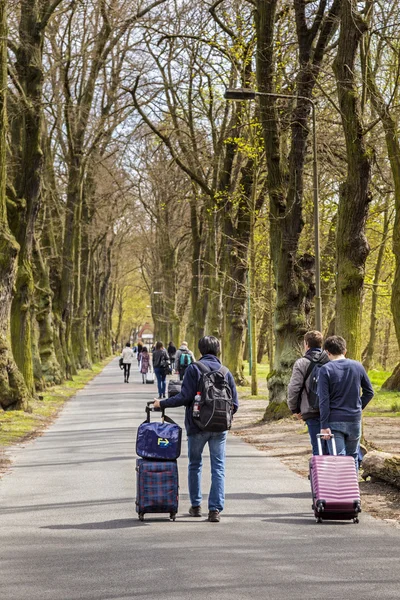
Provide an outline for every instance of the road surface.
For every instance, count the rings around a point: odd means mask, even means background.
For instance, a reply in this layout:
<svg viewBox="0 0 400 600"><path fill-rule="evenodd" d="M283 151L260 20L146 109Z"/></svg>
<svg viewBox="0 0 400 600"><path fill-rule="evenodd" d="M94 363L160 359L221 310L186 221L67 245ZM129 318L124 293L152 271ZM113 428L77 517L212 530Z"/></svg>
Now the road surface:
<svg viewBox="0 0 400 600"><path fill-rule="evenodd" d="M229 435L227 464L226 507L219 524L189 517L186 475L187 463L186 440L179 463L181 492L179 514L175 524L160 514L139 523L135 511L135 447L136 427L144 420L144 403L155 395L155 386L142 385L136 368L132 374L130 384L125 384L116 359L66 405L60 416L44 435L16 450L12 469L0 482L1 531L0 538L0 600L123 600L127 599L192 600L302 600L319 599L383 600L400 598L400 530L362 513L359 526L349 522L327 522L317 526L312 515L309 482L284 467L278 459L269 457L237 438ZM206 459L204 474L204 493L208 490L209 466ZM176 408L168 414L182 423L182 410ZM205 497L203 505L205 516L207 507Z"/></svg>

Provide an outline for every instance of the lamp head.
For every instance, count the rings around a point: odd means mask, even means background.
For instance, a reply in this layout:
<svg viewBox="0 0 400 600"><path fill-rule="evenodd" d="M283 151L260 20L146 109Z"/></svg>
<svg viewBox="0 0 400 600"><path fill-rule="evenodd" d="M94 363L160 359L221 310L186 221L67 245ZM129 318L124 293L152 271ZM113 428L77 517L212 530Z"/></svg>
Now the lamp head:
<svg viewBox="0 0 400 600"><path fill-rule="evenodd" d="M229 88L225 90L224 98L227 100L240 101L246 101L255 99L256 95L255 89L247 88Z"/></svg>

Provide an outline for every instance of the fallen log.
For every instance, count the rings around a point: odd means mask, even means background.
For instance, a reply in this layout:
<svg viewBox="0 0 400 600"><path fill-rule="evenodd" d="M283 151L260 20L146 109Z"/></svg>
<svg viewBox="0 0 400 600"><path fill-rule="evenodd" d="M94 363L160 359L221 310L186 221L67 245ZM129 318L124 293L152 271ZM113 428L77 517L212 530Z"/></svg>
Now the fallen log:
<svg viewBox="0 0 400 600"><path fill-rule="evenodd" d="M382 452L374 451L370 451L364 456L362 464L363 470L363 478L365 479L369 476L387 482L400 489L400 456Z"/></svg>

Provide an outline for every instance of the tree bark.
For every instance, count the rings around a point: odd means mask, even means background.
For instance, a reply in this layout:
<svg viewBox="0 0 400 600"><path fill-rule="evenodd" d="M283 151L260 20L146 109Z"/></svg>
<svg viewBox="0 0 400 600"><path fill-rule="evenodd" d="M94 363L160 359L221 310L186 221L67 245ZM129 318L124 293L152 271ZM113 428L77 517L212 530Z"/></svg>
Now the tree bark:
<svg viewBox="0 0 400 600"><path fill-rule="evenodd" d="M7 36L8 32L7 23L7 0L0 0L0 409L26 409L28 405L29 393L22 376L14 360L10 345L10 314L13 289L15 281L19 245L10 231L8 223L6 201L6 167L7 145L6 139L7 127L7 114L6 110L7 94Z"/></svg>
<svg viewBox="0 0 400 600"><path fill-rule="evenodd" d="M341 23L337 54L333 65L336 81L343 128L346 142L347 166L347 179L341 186L339 199L337 233L337 276L335 332L346 339L349 358L359 360L361 356L361 306L365 272L365 265L369 250L365 234L365 228L371 196L369 189L371 173L371 156L366 148L360 111L358 94L355 77L357 55L362 37L366 30L366 25L358 11L356 0L348 0L342 3L341 14Z"/></svg>
<svg viewBox="0 0 400 600"><path fill-rule="evenodd" d="M16 166L14 177L14 185L16 192L16 210L10 224L14 234L20 246L17 275L11 313L11 337L14 356L31 393L35 387L33 367L32 348L33 343L32 332L34 313L34 281L32 263L34 228L40 205L40 195L43 164L43 155L41 147L43 80L43 30L41 23L43 5L36 0L22 0L19 27L19 46L16 52L16 70L21 91L21 102L24 106L14 121L14 127L18 130L16 134L19 144L13 148Z"/></svg>

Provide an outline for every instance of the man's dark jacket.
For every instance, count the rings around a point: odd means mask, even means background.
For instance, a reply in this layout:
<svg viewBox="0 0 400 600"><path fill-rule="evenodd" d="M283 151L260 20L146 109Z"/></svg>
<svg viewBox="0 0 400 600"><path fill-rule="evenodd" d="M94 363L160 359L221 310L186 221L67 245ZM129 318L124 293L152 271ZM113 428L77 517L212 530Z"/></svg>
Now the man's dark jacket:
<svg viewBox="0 0 400 600"><path fill-rule="evenodd" d="M192 405L196 394L199 390L199 383L202 375L196 366L196 362L188 366L185 372L181 392L173 397L159 401L161 408L186 406L185 417L185 426L188 435L194 435L202 431L196 424L192 414ZM206 354L199 360L213 371L217 371L221 367L221 363L217 357L210 354ZM232 391L233 409L234 414L237 410L239 405L236 387L232 374L228 371L226 375L226 379Z"/></svg>

